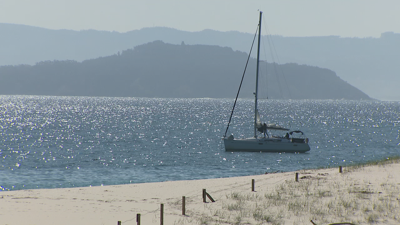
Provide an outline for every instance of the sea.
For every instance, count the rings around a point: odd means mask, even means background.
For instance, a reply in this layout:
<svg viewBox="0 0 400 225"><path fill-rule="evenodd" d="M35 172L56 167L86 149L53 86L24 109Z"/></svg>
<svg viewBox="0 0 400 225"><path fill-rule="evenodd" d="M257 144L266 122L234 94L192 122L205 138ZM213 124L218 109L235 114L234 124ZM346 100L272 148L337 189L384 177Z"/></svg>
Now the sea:
<svg viewBox="0 0 400 225"><path fill-rule="evenodd" d="M263 122L274 123L296 130L301 130L309 140L311 150L306 153L294 153L226 152L222 140L226 130L234 99L211 99L205 98L187 99L138 98L84 97L9 96L0 96L0 191L8 191L25 189L82 187L110 185L232 177L250 175L352 165L400 156L400 102L390 101L308 100L259 100L259 109ZM233 134L236 138L253 136L254 101L250 99L239 99L227 135Z"/></svg>

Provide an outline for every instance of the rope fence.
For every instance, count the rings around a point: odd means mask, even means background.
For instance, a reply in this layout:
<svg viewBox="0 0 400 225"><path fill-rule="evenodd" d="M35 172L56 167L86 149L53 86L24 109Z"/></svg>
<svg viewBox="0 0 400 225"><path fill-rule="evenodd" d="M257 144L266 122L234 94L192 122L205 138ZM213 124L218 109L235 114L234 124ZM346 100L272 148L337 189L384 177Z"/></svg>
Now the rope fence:
<svg viewBox="0 0 400 225"><path fill-rule="evenodd" d="M148 215L146 214L154 213L159 210L160 214L160 225L164 225L164 205L165 204L161 203L159 209L154 210L142 215ZM202 197L203 203L207 203L207 197L211 202L215 202L215 199L205 190L207 189L202 189ZM122 223L130 222L131 221L136 219L136 221L137 225L141 225L141 218L142 214L138 213L135 218L130 219L122 222L121 221L117 221L117 225L122 225ZM182 215L185 216L186 214L186 196L182 196L182 207L181 205L182 211ZM251 179L251 191L255 193L255 179ZM297 171L295 174L295 182L299 182L299 174ZM339 166L339 173L343 173L342 166ZM304 177L300 178L303 179L303 178Z"/></svg>

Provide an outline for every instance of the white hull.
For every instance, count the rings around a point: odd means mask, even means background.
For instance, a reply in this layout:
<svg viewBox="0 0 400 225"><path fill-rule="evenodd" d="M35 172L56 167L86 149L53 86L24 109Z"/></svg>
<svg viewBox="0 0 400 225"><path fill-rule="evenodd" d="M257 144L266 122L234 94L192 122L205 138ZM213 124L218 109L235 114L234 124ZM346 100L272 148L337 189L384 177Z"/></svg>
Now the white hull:
<svg viewBox="0 0 400 225"><path fill-rule="evenodd" d="M279 138L260 138L236 139L224 138L225 151L232 151L251 152L273 152L302 153L306 152L310 150L308 143L302 143L292 142L291 139Z"/></svg>

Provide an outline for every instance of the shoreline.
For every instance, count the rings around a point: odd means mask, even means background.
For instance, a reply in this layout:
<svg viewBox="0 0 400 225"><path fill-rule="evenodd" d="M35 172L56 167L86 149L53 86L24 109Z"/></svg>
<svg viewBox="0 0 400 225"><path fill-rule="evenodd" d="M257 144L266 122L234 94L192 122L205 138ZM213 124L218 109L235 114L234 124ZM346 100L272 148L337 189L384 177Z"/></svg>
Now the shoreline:
<svg viewBox="0 0 400 225"><path fill-rule="evenodd" d="M396 163L400 163L400 156L395 155L391 156L387 156L377 160L370 160L368 161L355 163L353 162L349 164L341 166L339 165L330 165L323 167L308 168L290 171L282 171L278 170L274 171L257 174L247 175L241 175L228 177L210 178L206 178L186 180L182 179L183 180L173 180L159 181L132 183L108 184L102 185L104 184L96 185L81 186L63 187L41 187L31 188L15 189L11 189L7 188L1 189L2 188L0 185L0 193L3 192L15 191L30 190L53 189L62 189L75 188L98 187L107 186L130 185L136 184L159 183L167 182L184 181L206 180L211 179L220 179L231 178L251 176L255 176L267 174L284 173L294 173L298 171L312 170L329 169L342 167L343 168L352 168L363 167L371 165L381 165L389 163L389 164Z"/></svg>
<svg viewBox="0 0 400 225"><path fill-rule="evenodd" d="M0 221L5 224L115 224L120 221L124 224L136 224L136 214L141 213L141 224L160 224L160 213L161 203L164 207L164 224L311 224L310 219L317 224L325 224L339 222L350 222L358 224L374 223L379 224L400 224L400 160L396 158L391 161L376 161L372 164L344 167L341 174L337 168L315 169L237 177L196 180L187 180L102 186L50 189L35 189L6 191L0 192ZM203 188L216 202L212 202L207 197L207 203L203 203L202 192ZM185 195L185 200L186 215L182 215L182 199ZM254 178L254 191L252 191L252 182ZM298 172L298 181L295 180Z"/></svg>

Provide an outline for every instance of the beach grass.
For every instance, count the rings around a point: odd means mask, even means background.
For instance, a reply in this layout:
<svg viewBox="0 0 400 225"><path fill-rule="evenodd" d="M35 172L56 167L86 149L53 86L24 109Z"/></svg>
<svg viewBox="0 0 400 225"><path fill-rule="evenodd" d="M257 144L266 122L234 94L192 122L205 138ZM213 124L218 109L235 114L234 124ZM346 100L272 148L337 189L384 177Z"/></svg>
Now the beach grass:
<svg viewBox="0 0 400 225"><path fill-rule="evenodd" d="M344 174L336 180L327 182L330 177L328 173L322 173L306 174L300 177L299 181L291 180L287 180L272 187L272 188L261 191L247 193L233 191L220 200L221 202L221 209L213 209L217 212L212 215L207 215L207 224L271 224L275 225L284 224L311 224L310 220L317 221L316 224L328 224L338 222L345 222L357 224L400 224L400 183L383 182L377 185L372 185L370 181L366 180L355 180L349 175L356 171L362 170L372 166L377 166L381 167L387 165L400 162L400 157L395 157L381 160L354 165L344 168ZM206 224L201 221L200 224Z"/></svg>

